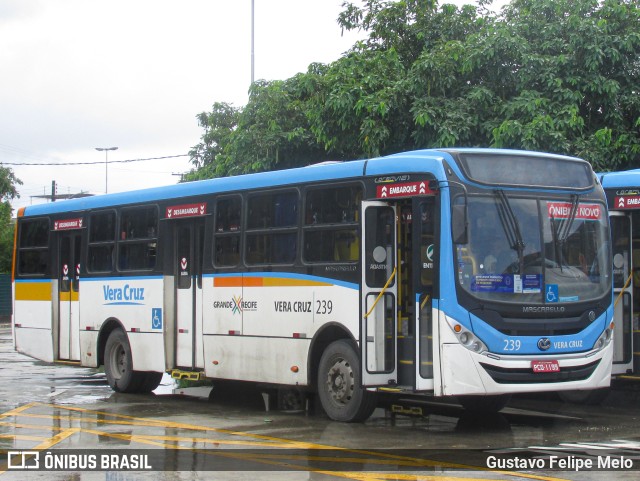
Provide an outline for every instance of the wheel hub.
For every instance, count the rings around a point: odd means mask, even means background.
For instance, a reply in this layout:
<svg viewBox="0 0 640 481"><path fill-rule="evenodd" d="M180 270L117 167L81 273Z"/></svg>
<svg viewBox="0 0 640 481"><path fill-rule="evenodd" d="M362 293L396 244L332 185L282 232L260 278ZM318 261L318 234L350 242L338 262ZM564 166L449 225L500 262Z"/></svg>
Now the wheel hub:
<svg viewBox="0 0 640 481"><path fill-rule="evenodd" d="M345 359L340 359L332 366L328 373L327 381L329 393L336 403L347 404L351 399L354 388L354 380L353 371L349 363Z"/></svg>

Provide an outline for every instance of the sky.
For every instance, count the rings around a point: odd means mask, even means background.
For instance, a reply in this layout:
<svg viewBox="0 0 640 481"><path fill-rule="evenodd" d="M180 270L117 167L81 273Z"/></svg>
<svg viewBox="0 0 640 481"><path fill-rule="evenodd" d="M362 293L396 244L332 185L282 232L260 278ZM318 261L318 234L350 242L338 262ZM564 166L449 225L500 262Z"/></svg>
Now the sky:
<svg viewBox="0 0 640 481"><path fill-rule="evenodd" d="M187 156L125 163L120 161L185 155L199 141L203 132L195 117L218 101L241 107L247 103L251 74L251 0L1 0L0 5L0 67L2 71L0 95L0 161L21 179L20 198L12 203L14 209L48 200L32 197L51 193L51 183L55 180L59 194L119 192L176 183L191 166ZM285 79L305 70L312 62L331 63L366 34L359 32L342 32L337 21L344 0L254 0L255 36L254 61L256 79ZM109 164L105 169L106 154L95 148L119 147L107 153ZM64 166L60 163L99 162L95 165Z"/></svg>

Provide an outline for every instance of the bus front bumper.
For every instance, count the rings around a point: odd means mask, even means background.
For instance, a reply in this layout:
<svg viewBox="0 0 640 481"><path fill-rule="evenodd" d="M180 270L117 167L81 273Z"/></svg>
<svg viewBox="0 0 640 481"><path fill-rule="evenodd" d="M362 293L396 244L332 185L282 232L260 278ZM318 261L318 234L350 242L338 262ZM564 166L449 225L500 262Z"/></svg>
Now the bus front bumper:
<svg viewBox="0 0 640 481"><path fill-rule="evenodd" d="M443 344L441 352L442 360L442 395L485 395L515 393L595 389L610 386L613 349L613 343L610 343L600 351L568 355L548 356L505 356L495 359L484 354L476 354L459 344ZM560 370L555 372L534 372L532 362L537 361L550 361L557 361Z"/></svg>

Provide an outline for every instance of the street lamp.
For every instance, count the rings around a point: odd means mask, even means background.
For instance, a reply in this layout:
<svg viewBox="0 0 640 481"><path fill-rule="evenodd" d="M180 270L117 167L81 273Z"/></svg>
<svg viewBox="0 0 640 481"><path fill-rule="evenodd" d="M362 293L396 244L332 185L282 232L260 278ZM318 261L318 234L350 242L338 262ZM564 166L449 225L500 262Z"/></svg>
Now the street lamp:
<svg viewBox="0 0 640 481"><path fill-rule="evenodd" d="M106 148L95 148L95 150L100 151L104 151L105 153L105 194L108 193L108 151L114 151L118 149L118 147L110 147Z"/></svg>

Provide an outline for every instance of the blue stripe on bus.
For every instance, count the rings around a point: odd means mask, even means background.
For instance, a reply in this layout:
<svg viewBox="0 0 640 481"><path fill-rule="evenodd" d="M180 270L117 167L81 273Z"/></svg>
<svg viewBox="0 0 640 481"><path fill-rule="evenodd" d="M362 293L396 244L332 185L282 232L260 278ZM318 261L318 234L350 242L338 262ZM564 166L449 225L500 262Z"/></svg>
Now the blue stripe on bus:
<svg viewBox="0 0 640 481"><path fill-rule="evenodd" d="M84 282L89 281L99 282L112 281L148 280L159 280L163 279L163 275L151 275L147 276L121 276L99 277L91 277L87 278L85 277L81 277L80 280Z"/></svg>
<svg viewBox="0 0 640 481"><path fill-rule="evenodd" d="M52 282L52 279L15 279L16 284L17 283L48 283Z"/></svg>
<svg viewBox="0 0 640 481"><path fill-rule="evenodd" d="M242 276L247 277L256 277L279 278L308 280L330 284L355 290L359 290L359 284L342 281L336 279L318 276L302 274L281 272L277 273L271 272L237 272L235 273L224 273L206 274L202 276L207 278L224 277L238 277Z"/></svg>

